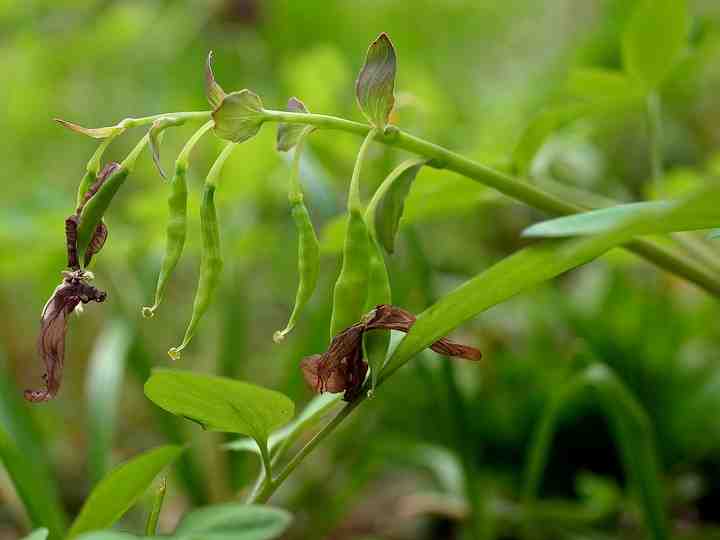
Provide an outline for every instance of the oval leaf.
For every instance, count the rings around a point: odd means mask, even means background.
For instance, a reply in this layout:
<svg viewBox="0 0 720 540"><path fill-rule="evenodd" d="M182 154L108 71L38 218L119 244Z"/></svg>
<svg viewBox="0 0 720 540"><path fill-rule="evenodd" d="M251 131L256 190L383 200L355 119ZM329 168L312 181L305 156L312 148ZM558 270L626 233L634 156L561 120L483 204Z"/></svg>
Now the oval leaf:
<svg viewBox="0 0 720 540"><path fill-rule="evenodd" d="M686 45L689 26L689 19L685 0L642 0L635 9L623 34L622 53L625 70L649 91L657 87L670 72Z"/></svg>
<svg viewBox="0 0 720 540"><path fill-rule="evenodd" d="M285 152L291 150L297 143L302 133L307 126L302 124L279 123L277 129L277 135L276 146L277 150ZM308 114L309 111L303 102L295 97L291 97L288 101L287 107L287 111L297 113Z"/></svg>
<svg viewBox="0 0 720 540"><path fill-rule="evenodd" d="M145 384L145 393L148 398L167 411L194 421L209 430L243 434L250 436L263 444L273 430L282 426L291 420L294 413L294 404L289 398L278 392L236 380L187 371L158 369Z"/></svg>
<svg viewBox="0 0 720 540"><path fill-rule="evenodd" d="M356 96L360 109L372 125L383 130L387 124L395 102L394 89L396 70L396 56L394 47L387 34L383 33L369 47L365 62L356 81Z"/></svg>
<svg viewBox="0 0 720 540"><path fill-rule="evenodd" d="M68 535L69 539L86 532L103 529L111 526L127 512L147 490L157 475L180 455L184 448L177 446L163 446L147 452L121 465L112 471L95 487L83 506Z"/></svg>
<svg viewBox="0 0 720 540"><path fill-rule="evenodd" d="M183 517L175 531L173 538L177 539L230 540L268 540L279 537L287 528L292 520L291 514L284 510L267 506L251 505L235 503L228 503L210 506L193 511Z"/></svg>
<svg viewBox="0 0 720 540"><path fill-rule="evenodd" d="M220 138L237 143L250 139L258 132L265 118L263 106L260 97L249 90L245 89L240 91L227 94L218 108L213 111L212 116L215 123L215 132Z"/></svg>
<svg viewBox="0 0 720 540"><path fill-rule="evenodd" d="M221 104L227 95L217 82L216 82L212 68L213 52L209 51L207 59L205 69L206 96L213 109L217 109Z"/></svg>
<svg viewBox="0 0 720 540"><path fill-rule="evenodd" d="M376 191L366 211L366 221L371 229L371 233L382 245L388 253L393 253L395 238L403 212L405 200L420 169L427 161L420 159L411 159L400 164L389 174Z"/></svg>

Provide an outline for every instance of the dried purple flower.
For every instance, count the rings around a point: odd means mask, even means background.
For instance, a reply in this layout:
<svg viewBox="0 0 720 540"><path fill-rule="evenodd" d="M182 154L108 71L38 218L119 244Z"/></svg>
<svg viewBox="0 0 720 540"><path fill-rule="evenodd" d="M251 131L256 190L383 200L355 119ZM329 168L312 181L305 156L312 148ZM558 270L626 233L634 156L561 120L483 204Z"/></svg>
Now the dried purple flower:
<svg viewBox="0 0 720 540"><path fill-rule="evenodd" d="M88 283L92 277L91 273L80 270L69 272L64 272L64 277L61 283L55 290L43 309L41 320L41 330L38 342L38 349L45 365L46 372L43 378L47 387L43 390L26 390L24 395L27 400L33 402L42 402L54 398L59 390L61 381L64 361L65 339L69 316L80 303L85 304L92 301L103 302L106 298L106 293L95 288Z"/></svg>
<svg viewBox="0 0 720 540"><path fill-rule="evenodd" d="M344 400L353 401L360 393L368 368L367 364L362 356L362 348L363 334L367 331L382 329L408 332L417 318L413 314L401 308L385 304L377 306L363 317L362 321L351 326L333 338L326 353L313 355L303 359L300 364L306 384L316 393L328 392L332 393L345 392ZM440 354L472 360L479 360L482 356L480 351L474 348L456 343L446 338L442 338L431 345L431 349Z"/></svg>

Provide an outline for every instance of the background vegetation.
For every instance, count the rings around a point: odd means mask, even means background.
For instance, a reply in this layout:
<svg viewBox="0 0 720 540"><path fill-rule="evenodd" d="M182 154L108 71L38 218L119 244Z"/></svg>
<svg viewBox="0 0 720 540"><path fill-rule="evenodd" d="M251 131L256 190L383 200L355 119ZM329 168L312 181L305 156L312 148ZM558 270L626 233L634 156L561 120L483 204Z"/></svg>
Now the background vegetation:
<svg viewBox="0 0 720 540"><path fill-rule="evenodd" d="M579 95L602 96L598 83L571 77L581 67L621 68L620 38L635 2L623 0L345 2L299 1L0 1L0 56L5 77L0 85L3 193L0 220L0 310L0 423L37 468L42 490L58 489L69 515L75 515L91 487L114 465L160 443L192 441L171 475L160 530L169 530L188 507L229 499L252 482L258 465L254 455L222 449L223 438L165 414L144 397L142 387L152 367L168 365L167 349L181 338L191 307L199 253L198 188L222 142L209 136L196 149L189 176L191 191L188 248L155 319L142 320L139 309L151 300L164 243L167 190L145 153L107 215L110 237L95 272L110 299L71 321L65 383L58 399L42 407L22 403L22 389L35 386L42 371L35 347L39 313L64 264L64 221L94 142L57 127L55 115L92 127L161 111L206 109L202 71L208 49L215 52L215 72L226 89L253 88L271 108L281 109L289 96L298 95L311 110L361 120L352 87L368 43L381 31L389 32L398 51L398 102L394 124L492 166L506 167L526 126L551 104ZM673 534L681 538L720 538L720 361L717 299L617 249L598 261L496 307L464 326L456 337L483 349L483 365L460 363L427 353L406 366L307 460L272 499L296 516L287 538L455 538L465 534L469 493L475 493L484 537L639 538L646 533L640 511L623 466L622 429L587 387L560 407L535 515L528 517L520 503L530 450L544 410L591 364L609 365L646 411L657 450L661 484ZM303 174L307 202L320 235L323 255L319 288L295 332L281 345L273 344L272 333L284 325L296 290L296 236L287 206L288 160L274 150L274 130L268 126L230 156L217 199L225 264L219 295L181 366L248 380L287 393L299 407L310 398L298 368L299 359L326 348L332 293L342 241L338 225L359 138L342 132L322 132L309 138ZM715 0L691 0L690 46L662 86L666 179L652 182L644 107L631 103L555 131L532 163L532 175L627 201L683 194L720 173L720 8ZM413 186L390 269L395 303L417 313L458 284L528 243L519 232L544 216L454 173L424 168ZM0 538L16 538L28 531L28 520L7 477L0 480ZM405 154L374 144L365 171L365 197ZM166 170L191 130L168 130L163 149ZM134 142L126 137L113 144L107 158L122 159ZM135 528L144 518L141 504L123 524ZM711 260L720 257L717 245L701 240Z"/></svg>

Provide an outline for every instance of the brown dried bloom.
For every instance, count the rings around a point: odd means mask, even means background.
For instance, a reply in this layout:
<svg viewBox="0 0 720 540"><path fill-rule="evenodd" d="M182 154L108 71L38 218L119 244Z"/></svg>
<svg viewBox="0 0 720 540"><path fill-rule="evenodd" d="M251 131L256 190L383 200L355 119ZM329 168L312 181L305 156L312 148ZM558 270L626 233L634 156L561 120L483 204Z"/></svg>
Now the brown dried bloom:
<svg viewBox="0 0 720 540"><path fill-rule="evenodd" d="M24 394L27 401L38 402L46 401L55 397L60 387L64 361L65 339L68 323L68 318L78 305L87 303L91 301L102 302L106 299L106 293L95 288L87 282L93 277L91 273L80 270L69 272L63 272L64 277L62 282L55 290L43 309L41 320L41 330L38 342L38 349L45 365L46 372L43 378L47 387L43 390L26 390Z"/></svg>
<svg viewBox="0 0 720 540"><path fill-rule="evenodd" d="M348 328L333 338L327 351L322 354L317 354L304 358L301 362L301 369L307 385L316 393L328 392L332 393L345 392L344 400L353 401L359 394L369 367L363 358L362 340L365 332L373 330L395 330L407 333L417 319L413 314L401 308L385 304L377 306L363 317L362 321ZM442 355L464 358L470 360L480 360L481 352L474 348L456 343L446 338L442 338L431 345L431 349Z"/></svg>

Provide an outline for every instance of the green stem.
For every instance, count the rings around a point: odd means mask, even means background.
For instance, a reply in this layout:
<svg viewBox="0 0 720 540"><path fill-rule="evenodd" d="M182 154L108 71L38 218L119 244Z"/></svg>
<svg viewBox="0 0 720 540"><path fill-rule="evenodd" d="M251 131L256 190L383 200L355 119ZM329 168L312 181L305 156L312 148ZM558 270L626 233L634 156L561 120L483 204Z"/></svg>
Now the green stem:
<svg viewBox="0 0 720 540"><path fill-rule="evenodd" d="M650 162L651 166L652 178L657 186L663 175L662 134L662 124L661 101L659 94L656 91L649 93L646 99L646 110L648 127Z"/></svg>
<svg viewBox="0 0 720 540"><path fill-rule="evenodd" d="M374 133L373 137L375 141L420 155L430 159L429 165L438 168L445 168L493 188L514 199L521 201L534 208L556 215L566 215L584 211L593 204L580 201L571 202L528 183L523 180L485 166L452 151L404 132L394 127L384 132L380 131ZM678 251L664 246L654 241L643 239L638 239L624 246L629 250L663 268L694 283L712 294L720 296L720 277ZM310 125L321 128L344 131L366 137L371 130L369 125L332 116L309 113L295 113L282 111L266 110L266 121L272 121ZM593 200L593 194L582 195L583 199ZM575 189L576 199L584 192Z"/></svg>
<svg viewBox="0 0 720 540"><path fill-rule="evenodd" d="M214 126L214 121L210 120L204 124L189 138L176 159L176 168L180 167L186 170L189 165L189 157L192 150L202 136Z"/></svg>
<svg viewBox="0 0 720 540"><path fill-rule="evenodd" d="M359 178L362 165L365 160L370 143L374 138L378 131L374 129L369 129L367 134L359 150L356 160L352 175L348 193L348 211L355 210L362 212L362 203L360 195L360 183Z"/></svg>
<svg viewBox="0 0 720 540"><path fill-rule="evenodd" d="M219 176L225 162L230 155L237 146L237 143L228 143L223 149L218 157L213 164L205 180L205 185L208 186L216 187Z"/></svg>
<svg viewBox="0 0 720 540"><path fill-rule="evenodd" d="M163 478L160 485L157 490L153 499L152 507L146 523L145 535L149 537L155 535L157 531L157 527L159 518L162 508L167 488L167 482L166 478Z"/></svg>
<svg viewBox="0 0 720 540"><path fill-rule="evenodd" d="M115 127L126 129L153 124L152 123L156 120L165 117L172 117L180 121L196 121L207 120L211 118L212 111L193 111L189 112L162 113L143 117L133 118L132 117L126 118L119 122Z"/></svg>
<svg viewBox="0 0 720 540"><path fill-rule="evenodd" d="M293 153L290 177L290 184L288 198L291 205L302 203L303 199L303 192L299 177L300 175L300 164L302 153L307 137L312 130L312 127L308 127L303 130L298 139Z"/></svg>

